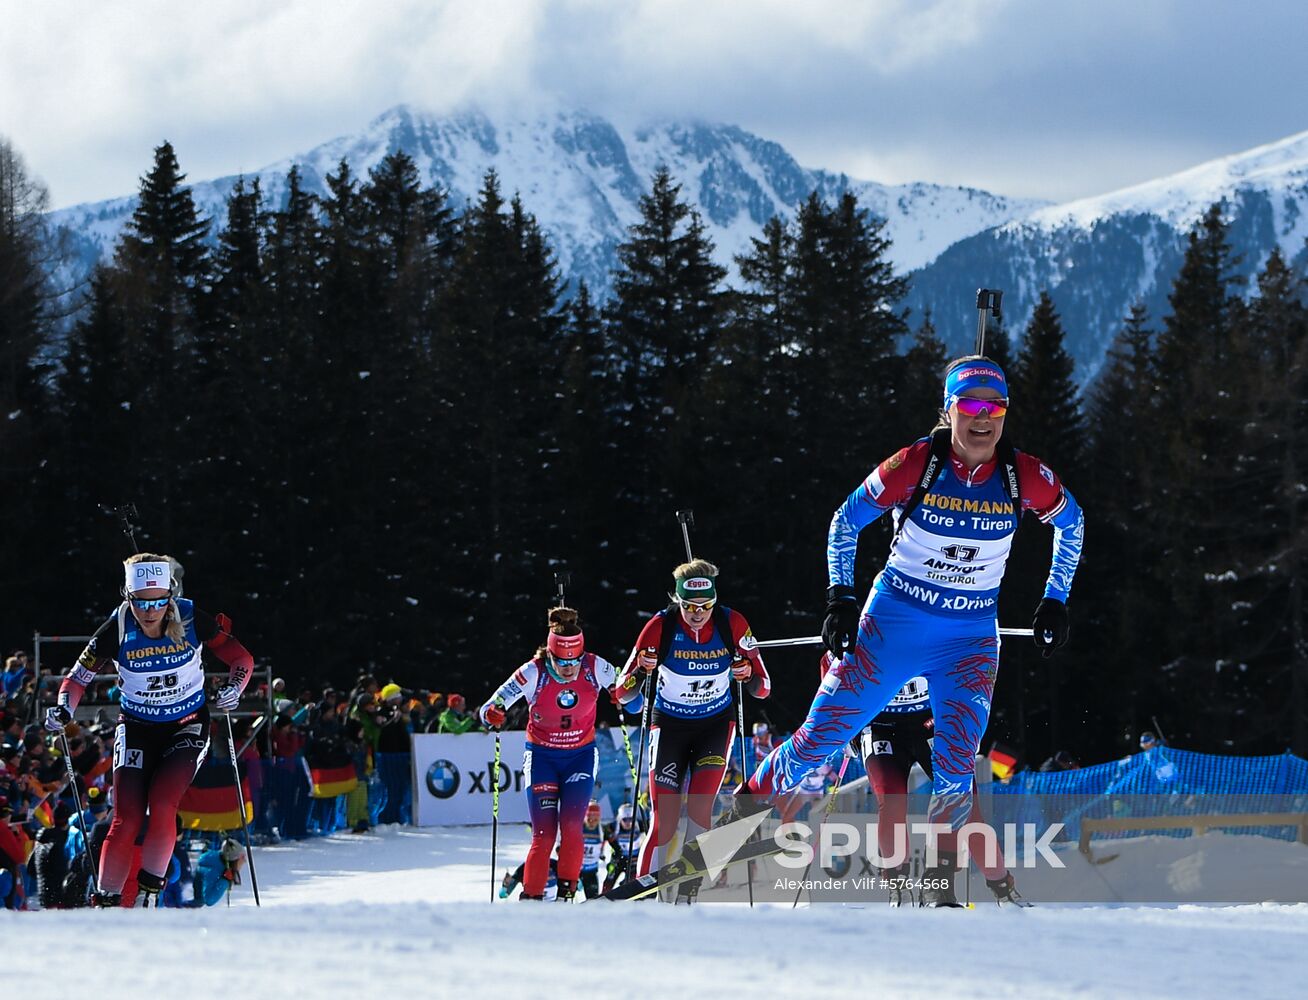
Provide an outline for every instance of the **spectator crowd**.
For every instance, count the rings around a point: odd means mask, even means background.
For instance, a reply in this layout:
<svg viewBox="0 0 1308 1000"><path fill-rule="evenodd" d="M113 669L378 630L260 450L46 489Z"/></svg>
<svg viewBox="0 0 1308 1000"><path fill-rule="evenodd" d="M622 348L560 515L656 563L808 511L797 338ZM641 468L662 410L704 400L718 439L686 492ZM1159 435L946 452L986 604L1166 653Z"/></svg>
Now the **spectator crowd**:
<svg viewBox="0 0 1308 1000"><path fill-rule="evenodd" d="M282 678L249 691L234 728L253 841L265 843L346 829L363 834L377 824L407 822L411 816L410 735L416 733L464 733L480 728L461 694L407 690L364 673L349 692L301 690L293 697ZM0 678L0 906L9 909L84 906L91 883L90 857L97 857L112 818L112 760L117 690L112 676L93 683L75 722L62 734L45 732L40 723L39 685L48 685L47 703L59 677L38 678L24 650L6 656ZM213 905L240 879L245 861L238 818L235 830L213 830L198 821L186 827L184 800L164 906ZM225 726L214 725L206 768L226 768L221 778L231 784ZM322 772L348 779L343 783L319 783ZM71 761L77 787L69 784L67 756Z"/></svg>

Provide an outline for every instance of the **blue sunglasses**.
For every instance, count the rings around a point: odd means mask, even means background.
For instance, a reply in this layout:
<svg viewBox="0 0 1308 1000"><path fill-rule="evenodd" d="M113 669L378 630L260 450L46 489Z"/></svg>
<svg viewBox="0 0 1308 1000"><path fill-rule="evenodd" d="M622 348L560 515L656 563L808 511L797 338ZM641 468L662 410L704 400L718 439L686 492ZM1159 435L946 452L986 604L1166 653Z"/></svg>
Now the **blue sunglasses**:
<svg viewBox="0 0 1308 1000"><path fill-rule="evenodd" d="M145 599L129 598L130 603L138 610L146 611L163 609L167 607L171 598L165 597L156 599Z"/></svg>

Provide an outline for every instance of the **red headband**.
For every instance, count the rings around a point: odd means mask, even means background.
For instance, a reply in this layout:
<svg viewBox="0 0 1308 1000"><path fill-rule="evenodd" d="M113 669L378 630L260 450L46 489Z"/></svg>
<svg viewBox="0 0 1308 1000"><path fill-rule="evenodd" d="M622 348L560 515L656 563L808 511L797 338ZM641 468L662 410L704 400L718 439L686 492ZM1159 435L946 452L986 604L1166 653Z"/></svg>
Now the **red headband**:
<svg viewBox="0 0 1308 1000"><path fill-rule="evenodd" d="M550 633L547 640L547 648L556 658L566 660L580 658L584 651L584 634L580 632L574 635L565 636L554 633Z"/></svg>

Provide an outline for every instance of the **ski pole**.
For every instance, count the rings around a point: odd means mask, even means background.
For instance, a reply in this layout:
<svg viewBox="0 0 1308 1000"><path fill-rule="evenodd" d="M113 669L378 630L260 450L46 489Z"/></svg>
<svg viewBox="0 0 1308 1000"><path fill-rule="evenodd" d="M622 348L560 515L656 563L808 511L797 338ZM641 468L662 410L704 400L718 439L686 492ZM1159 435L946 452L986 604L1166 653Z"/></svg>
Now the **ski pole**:
<svg viewBox="0 0 1308 1000"><path fill-rule="evenodd" d="M240 776L231 713L225 713L228 736L229 755L233 773L239 814L242 826L246 855L251 877L251 884L256 906L261 906L257 882L257 877L250 838L244 796Z"/></svg>
<svg viewBox="0 0 1308 1000"><path fill-rule="evenodd" d="M622 710L619 706L619 724L622 733L625 753L628 760L634 783L637 775L637 765L633 756L628 733L625 724L622 720Z"/></svg>
<svg viewBox="0 0 1308 1000"><path fill-rule="evenodd" d="M83 842L89 864L94 893L99 894L98 872L90 845L90 832L86 827L85 817L80 792L77 783L77 777L73 764L66 730L61 727L60 732L69 785L72 789L83 835Z"/></svg>
<svg viewBox="0 0 1308 1000"><path fill-rule="evenodd" d="M492 781L492 829L491 874L490 886L491 890L491 902L495 902L496 896L497 852L498 828L499 785L501 754L501 736L497 729L495 733L494 748L494 763Z"/></svg>
<svg viewBox="0 0 1308 1000"><path fill-rule="evenodd" d="M741 782L743 786L748 777L746 773L746 740L744 732L744 701L743 682L737 680L736 689L737 723L740 753ZM751 909L754 905L753 882L752 880L753 868L752 863L747 863L746 867L749 902ZM737 659L741 658L737 652Z"/></svg>
<svg viewBox="0 0 1308 1000"><path fill-rule="evenodd" d="M826 820L833 811L838 797L849 762L853 756L847 744L844 754L844 758L833 787L815 833L815 840L820 847L820 831ZM796 908L800 899L805 883L811 870L813 861L817 856L817 847L815 846L814 855L806 869L792 905L792 909Z"/></svg>
<svg viewBox="0 0 1308 1000"><path fill-rule="evenodd" d="M820 636L809 636L785 639L761 640L756 643L759 648L770 648L811 645L820 645L825 640ZM1032 637L1034 633L1032 628L999 628L998 632L1001 636Z"/></svg>
<svg viewBox="0 0 1308 1000"><path fill-rule="evenodd" d="M651 694L650 690L653 671L646 673L645 680L642 686L642 705L641 732L635 770L636 774L633 790L632 805L632 825L629 831L626 856L627 878L634 878L636 867L636 860L633 856L635 834L638 823L636 808L639 800L639 791L643 770L641 766L644 759L646 739L649 728Z"/></svg>
<svg viewBox="0 0 1308 1000"><path fill-rule="evenodd" d="M258 731L262 726L266 720L265 716L259 715L252 721L251 725L249 738L245 742L239 749L238 754L238 758L244 754L254 742L257 737Z"/></svg>

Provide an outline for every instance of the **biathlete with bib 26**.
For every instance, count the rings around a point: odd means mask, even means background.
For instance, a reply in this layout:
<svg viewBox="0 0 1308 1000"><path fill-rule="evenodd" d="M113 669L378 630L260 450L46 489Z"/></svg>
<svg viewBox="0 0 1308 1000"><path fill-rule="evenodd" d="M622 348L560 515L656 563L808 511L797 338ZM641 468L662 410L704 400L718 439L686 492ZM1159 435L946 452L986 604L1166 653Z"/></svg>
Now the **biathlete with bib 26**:
<svg viewBox="0 0 1308 1000"><path fill-rule="evenodd" d="M222 712L235 708L253 672L253 657L230 633L230 622L224 615L210 616L180 596L181 566L169 556L142 553L125 560L124 601L97 631L61 684L56 705L47 711L45 727L56 732L69 723L86 689L100 672L112 666L117 671L121 714L115 730L113 756L114 816L100 854L99 892L92 897L94 906L119 907L133 860L136 842L149 813L137 880L148 907L163 889L176 838L175 819L181 796L190 785L209 748L210 720L201 650L207 648L229 667L229 676L213 701Z"/></svg>

